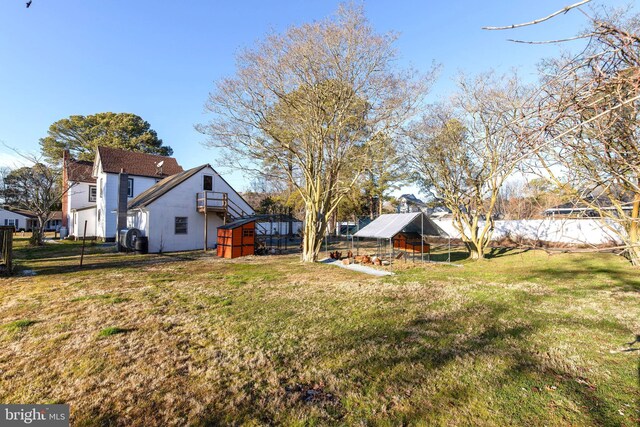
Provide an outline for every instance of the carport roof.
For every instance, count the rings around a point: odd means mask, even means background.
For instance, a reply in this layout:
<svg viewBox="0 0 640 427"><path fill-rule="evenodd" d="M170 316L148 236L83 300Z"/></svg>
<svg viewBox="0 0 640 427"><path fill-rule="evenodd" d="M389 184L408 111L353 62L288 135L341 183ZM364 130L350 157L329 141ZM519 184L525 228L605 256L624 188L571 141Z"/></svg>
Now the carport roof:
<svg viewBox="0 0 640 427"><path fill-rule="evenodd" d="M449 235L423 213L419 212L414 213L394 214L385 214L380 216L363 228L354 234L354 237L384 239L390 239L402 232L409 233L416 233L427 236L449 237Z"/></svg>

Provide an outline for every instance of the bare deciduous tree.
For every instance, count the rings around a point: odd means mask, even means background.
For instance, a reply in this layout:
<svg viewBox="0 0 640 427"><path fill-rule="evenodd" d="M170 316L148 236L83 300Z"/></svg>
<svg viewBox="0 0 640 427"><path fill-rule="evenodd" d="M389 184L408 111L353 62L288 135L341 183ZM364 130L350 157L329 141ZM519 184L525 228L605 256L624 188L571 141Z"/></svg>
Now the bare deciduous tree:
<svg viewBox="0 0 640 427"><path fill-rule="evenodd" d="M5 179L5 199L11 208L26 210L31 212L37 218L37 227L33 227L31 243L37 245L44 245L44 229L46 224L53 216L54 211L58 209L65 191L60 184L62 176L60 169L40 162L34 162L33 166L24 166L10 172Z"/></svg>
<svg viewBox="0 0 640 427"><path fill-rule="evenodd" d="M542 71L544 95L540 104L540 122L545 138L541 140L538 151L540 160L551 179L557 182L568 182L575 190L572 196L599 214L605 225L615 232L626 247L625 254L634 265L640 265L640 81L640 16L625 20L610 16L605 18L593 18L587 49L577 56L565 56L544 62Z"/></svg>
<svg viewBox="0 0 640 427"><path fill-rule="evenodd" d="M243 51L238 57L235 76L220 80L205 106L214 115L210 123L198 126L199 130L209 136L210 145L225 148L230 157L247 170L260 169L263 164L278 165L274 179L283 178L298 192L305 205L305 223L302 259L307 262L316 261L329 218L367 165L369 151L363 148L382 143L381 134L393 139L399 131L416 113L433 79L434 71L422 76L413 71L398 71L395 66L397 55L394 45L397 36L392 34L378 35L366 19L361 8L341 6L334 18L290 28L284 34L271 34L254 48Z"/></svg>
<svg viewBox="0 0 640 427"><path fill-rule="evenodd" d="M497 77L492 74L485 74L473 79L460 79L459 91L447 104L436 107L410 133L405 149L408 159L424 187L444 203L453 215L454 223L473 259L483 259L490 241L493 229L493 222L500 191L506 178L510 175L523 155L525 144L523 137L526 124L525 113L526 92L516 77Z"/></svg>

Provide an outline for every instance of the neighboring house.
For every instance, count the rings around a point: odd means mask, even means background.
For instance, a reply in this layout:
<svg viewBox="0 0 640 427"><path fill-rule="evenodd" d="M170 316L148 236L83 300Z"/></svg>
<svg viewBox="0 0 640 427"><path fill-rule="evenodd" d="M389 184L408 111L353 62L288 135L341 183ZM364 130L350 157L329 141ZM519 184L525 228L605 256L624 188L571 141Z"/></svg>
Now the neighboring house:
<svg viewBox="0 0 640 427"><path fill-rule="evenodd" d="M429 213L430 218L437 219L439 219L452 218L452 214L448 209L441 207L437 207L432 210L430 214Z"/></svg>
<svg viewBox="0 0 640 427"><path fill-rule="evenodd" d="M53 212L52 217L45 225L45 231L59 231L61 227L62 223L62 219L63 215L62 211L57 211ZM37 219L33 221L37 222Z"/></svg>
<svg viewBox="0 0 640 427"><path fill-rule="evenodd" d="M14 226L17 231L32 231L33 228L37 226L38 221L35 215L29 211L5 207L0 209L0 225L10 226ZM59 231L62 221L62 211L54 211L52 217L45 225L45 231Z"/></svg>
<svg viewBox="0 0 640 427"><path fill-rule="evenodd" d="M211 248L217 244L217 229L225 224L255 214L253 209L210 165L206 164L166 178L151 186L128 202L127 227L139 229L148 239L149 252L153 253L201 249L205 248L205 217L207 225L207 238L206 247Z"/></svg>
<svg viewBox="0 0 640 427"><path fill-rule="evenodd" d="M407 213L422 212L427 213L428 209L425 203L421 200L416 197L412 194L402 194L398 199L397 213Z"/></svg>
<svg viewBox="0 0 640 427"><path fill-rule="evenodd" d="M6 208L0 208L0 225L9 226L14 226L16 230L26 230L28 221L32 219L32 215L31 215L26 212L12 209Z"/></svg>
<svg viewBox="0 0 640 427"><path fill-rule="evenodd" d="M553 217L565 217L578 218L582 217L591 218L596 218L601 216L600 212L608 212L608 215L617 216L618 211L607 198L601 197L603 198L594 198L590 200L590 205L581 201L568 202L545 210L543 215ZM632 210L632 203L627 201L621 201L622 209L625 215L630 215Z"/></svg>

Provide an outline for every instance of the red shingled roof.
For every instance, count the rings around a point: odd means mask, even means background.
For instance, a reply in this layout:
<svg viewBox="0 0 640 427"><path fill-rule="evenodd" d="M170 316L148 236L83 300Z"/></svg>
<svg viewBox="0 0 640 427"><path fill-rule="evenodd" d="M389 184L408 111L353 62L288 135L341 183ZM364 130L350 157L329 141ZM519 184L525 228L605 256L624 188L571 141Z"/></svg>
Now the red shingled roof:
<svg viewBox="0 0 640 427"><path fill-rule="evenodd" d="M130 151L107 147L98 147L98 152L102 165L103 171L109 173L118 173L122 172L131 175L154 177L164 177L183 172L183 168L178 164L175 158ZM160 161L164 162L160 172L158 165Z"/></svg>
<svg viewBox="0 0 640 427"><path fill-rule="evenodd" d="M96 178L92 177L93 162L85 161L76 161L71 159L67 161L67 175L69 181L77 182L96 183Z"/></svg>

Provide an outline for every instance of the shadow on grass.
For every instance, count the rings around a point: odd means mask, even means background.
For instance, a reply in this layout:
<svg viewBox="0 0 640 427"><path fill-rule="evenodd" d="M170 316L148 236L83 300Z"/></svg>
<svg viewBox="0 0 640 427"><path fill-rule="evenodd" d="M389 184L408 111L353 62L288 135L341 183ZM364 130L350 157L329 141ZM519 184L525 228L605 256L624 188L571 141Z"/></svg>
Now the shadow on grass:
<svg viewBox="0 0 640 427"><path fill-rule="evenodd" d="M518 255L526 252L530 249L525 249L501 247L502 248L492 248L489 252L486 257L488 260L500 258L508 256ZM461 247L457 246L452 248L450 258L451 262L458 262L468 260L470 260L468 251ZM438 252L430 254L430 260L437 262L448 262L449 254L446 250L440 249ZM408 260L412 260L410 256Z"/></svg>
<svg viewBox="0 0 640 427"><path fill-rule="evenodd" d="M364 329L348 330L326 343L332 353L354 355L340 365L335 375L354 379L361 389L372 395L399 394L403 391L390 389L388 383L394 386L437 381L437 394L423 397L423 401L402 405L406 412L395 414L398 422L409 424L424 422L427 415L435 420L446 415L452 407L467 408L483 393L496 391L505 385L524 384L535 381L539 386L561 382L557 391L583 408L582 414L598 425L618 424L621 420L616 414L617 409L591 389L582 385L574 372L570 371L560 363L554 365L540 359L541 348L534 348L529 342L532 335L548 324L548 320L529 317L526 321L504 322L513 313L510 305L499 303L485 303L466 307L458 310L416 318L406 324L390 327L372 317ZM532 414L529 407L514 410L506 407L500 411L508 420L497 419L492 422L530 423ZM475 372L476 366L485 357L499 357L507 368L504 372L497 374ZM453 378L441 373L449 366L467 366ZM369 413L370 408L356 406L352 409L363 414ZM550 420L560 420L565 414L555 413ZM552 405L554 395L543 396ZM484 390L476 387L486 381ZM368 398L364 395L361 402L366 402ZM341 390L346 394L353 390ZM372 351L374 345L378 351ZM424 406L428 402L428 411ZM549 420L537 420L544 423Z"/></svg>
<svg viewBox="0 0 640 427"><path fill-rule="evenodd" d="M628 292L640 292L640 270L611 254L564 254L548 255L541 251L512 248L494 248L488 256L488 263L470 261L465 251L451 252L451 262L467 261L464 269L448 273L449 276L454 275L475 280L514 282L515 281L531 281L551 286L557 286L560 292L576 294L597 290ZM448 253L431 254L431 261L446 262Z"/></svg>
<svg viewBox="0 0 640 427"><path fill-rule="evenodd" d="M570 262L564 263L560 268L556 266L545 268L538 268L534 270L538 275L548 276L549 280L553 280L559 282L578 283L583 282L578 287L579 291L610 290L628 292L640 292L640 271L624 264L618 265L606 264L599 262L595 265L587 263L582 259L571 259ZM566 292L575 292L575 289L566 289Z"/></svg>
<svg viewBox="0 0 640 427"><path fill-rule="evenodd" d="M234 399L233 406L210 403L206 415L195 421L193 425L250 424L280 424L288 420L282 414L291 414L303 424L338 425L364 424L419 425L455 424L463 421L471 425L484 422L490 425L537 425L570 424L621 425L627 420L618 414L618 406L578 374L580 370L566 364L566 360L549 358L544 346L532 343L532 338L549 326L550 319L534 315L509 321L520 312L508 303L485 301L449 311L420 314L406 321L396 322L374 310L360 317L353 323L337 320L326 328L331 332L314 339L311 351L315 356L302 363L301 372L294 371L281 378L281 391L252 386L242 390L243 399ZM287 386L306 382L333 385L323 390L340 400L336 406L286 399ZM299 363L297 352L279 355L279 364ZM484 420L483 404L491 404L492 417ZM572 402L570 408L554 404L559 399ZM327 362L331 366L328 381L324 376ZM553 318L553 324L562 325L566 321ZM262 405L267 402L279 401L278 405ZM597 330L607 325L591 325ZM310 378L310 372L315 372L318 377Z"/></svg>
<svg viewBox="0 0 640 427"><path fill-rule="evenodd" d="M178 262L188 262L200 259L199 257L186 254L141 255L136 255L121 253L105 253L103 254L95 254L85 255L82 266L80 266L80 256L74 253L74 256L50 258L42 258L38 261L19 262L19 268L24 269L33 269L37 276L55 275L86 271L92 271L110 269L133 268L158 264L164 264Z"/></svg>

